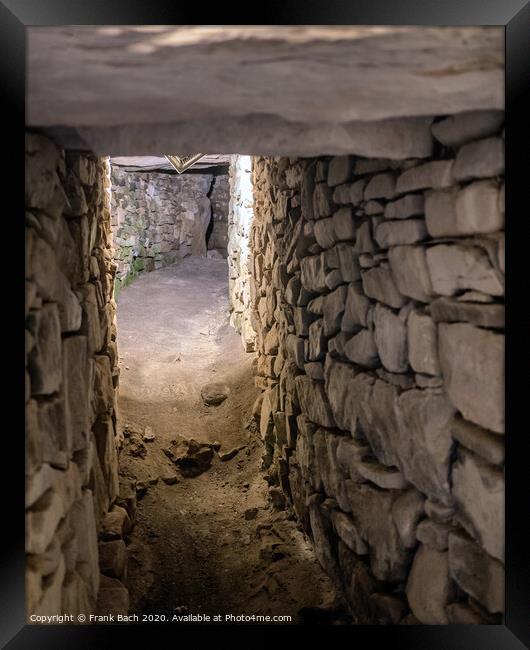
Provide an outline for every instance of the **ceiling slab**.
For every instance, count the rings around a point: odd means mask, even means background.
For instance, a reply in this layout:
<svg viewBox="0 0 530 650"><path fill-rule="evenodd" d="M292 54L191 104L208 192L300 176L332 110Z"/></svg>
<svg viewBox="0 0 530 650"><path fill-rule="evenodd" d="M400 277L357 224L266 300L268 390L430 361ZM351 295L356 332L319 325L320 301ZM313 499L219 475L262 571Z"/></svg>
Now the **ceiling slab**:
<svg viewBox="0 0 530 650"><path fill-rule="evenodd" d="M204 150L225 153L267 153L273 141L277 154L310 155L316 149L325 153L339 152L342 132L360 130L359 123L487 109L503 109L504 96L504 47L502 27L452 27L272 26L249 27L193 26L118 27L28 27L28 125L36 127L75 127L92 148L115 155L154 154L170 149L185 155ZM331 134L326 152L315 130ZM134 150L133 138L139 138L140 149Z"/></svg>

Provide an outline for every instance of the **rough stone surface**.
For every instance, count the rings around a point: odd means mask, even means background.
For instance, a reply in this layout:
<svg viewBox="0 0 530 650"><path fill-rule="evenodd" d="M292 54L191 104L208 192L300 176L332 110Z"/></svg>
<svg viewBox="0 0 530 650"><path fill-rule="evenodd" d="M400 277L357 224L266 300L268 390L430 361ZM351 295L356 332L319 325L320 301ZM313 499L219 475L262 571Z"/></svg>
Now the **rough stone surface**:
<svg viewBox="0 0 530 650"><path fill-rule="evenodd" d="M493 134L499 131L504 121L504 113L501 111L468 111L460 114L447 117L436 122L432 126L432 132L435 138L444 145L453 148L457 148L469 141L485 137Z"/></svg>
<svg viewBox="0 0 530 650"><path fill-rule="evenodd" d="M450 535L467 535L492 562L502 557L503 439L501 427L503 375L502 352L504 317L502 282L503 221L495 217L492 196L497 193L500 213L502 178L481 178L460 184L451 176L457 152L440 147L426 164L420 159L356 158L331 162L328 155L318 159L254 158L252 174L254 217L249 236L250 284L248 307L256 333L257 377L264 391L261 406L261 433L267 447L266 462L278 503L285 502L311 537L319 561L342 588L348 602L365 622L397 621L404 624L447 623L458 618L478 622L493 619L477 605L475 616L467 612L476 596L452 577ZM395 198L391 187L394 177L404 177L414 188ZM421 233L422 241L402 244L398 233ZM469 604L457 585L469 595Z"/></svg>
<svg viewBox="0 0 530 650"><path fill-rule="evenodd" d="M466 323L440 323L438 327L439 358L448 396L466 419L486 428L499 433L504 433L504 336L498 333L473 326Z"/></svg>
<svg viewBox="0 0 530 650"><path fill-rule="evenodd" d="M98 562L98 531L103 537L102 544L124 543L119 538L129 530L131 516L114 503L118 495L116 410L117 360L114 319L113 283L116 270L112 257L110 212L110 171L107 161L90 156L61 151L45 137L31 134L26 137L26 243L26 369L28 381L26 412L26 594L27 614L52 615L63 612L88 615L95 613L101 584L101 603L111 604L105 597ZM120 612L126 613L128 597L126 588L116 580L121 587L113 592Z"/></svg>
<svg viewBox="0 0 530 650"><path fill-rule="evenodd" d="M114 26L104 30L92 26L30 27L28 41L28 125L83 127L81 135L99 155L149 155L163 151L234 153L276 155L354 154L396 159L431 156L432 149L431 120L422 116L503 108L504 56L503 28L493 27L298 26L148 26ZM387 118L402 118L404 125L384 123ZM78 79L83 78L83 101L79 102ZM178 89L174 83L176 70L180 71ZM307 101L308 87L312 90L311 101Z"/></svg>
<svg viewBox="0 0 530 650"><path fill-rule="evenodd" d="M421 623L428 625L443 625L448 623L445 607L456 597L456 589L449 573L449 556L447 552L441 552L422 544L416 553L407 584L406 593L411 610Z"/></svg>

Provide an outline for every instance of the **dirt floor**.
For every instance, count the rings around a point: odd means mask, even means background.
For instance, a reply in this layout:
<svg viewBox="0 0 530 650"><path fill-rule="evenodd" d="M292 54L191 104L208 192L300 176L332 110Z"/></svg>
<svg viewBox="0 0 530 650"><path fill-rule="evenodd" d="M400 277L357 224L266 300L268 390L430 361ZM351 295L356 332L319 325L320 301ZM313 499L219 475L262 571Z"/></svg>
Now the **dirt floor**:
<svg viewBox="0 0 530 650"><path fill-rule="evenodd" d="M267 497L268 488L261 469L262 441L251 425L251 409L259 391L254 385L251 369L253 354L244 353L240 338L228 324L227 268L225 260L191 256L173 266L143 275L121 291L118 302L118 346L120 358L120 420L126 436L120 458L120 474L139 483L136 525L128 539L129 561L128 578L131 600L131 613L164 614L254 615L291 616L291 623L343 623L347 621L330 579L324 574L301 530L285 511L274 510ZM177 436L222 444L208 469L194 478L185 478L164 451ZM228 397L219 405L205 405L200 390L210 382L222 382L229 387ZM241 447L231 460L221 461L220 454Z"/></svg>

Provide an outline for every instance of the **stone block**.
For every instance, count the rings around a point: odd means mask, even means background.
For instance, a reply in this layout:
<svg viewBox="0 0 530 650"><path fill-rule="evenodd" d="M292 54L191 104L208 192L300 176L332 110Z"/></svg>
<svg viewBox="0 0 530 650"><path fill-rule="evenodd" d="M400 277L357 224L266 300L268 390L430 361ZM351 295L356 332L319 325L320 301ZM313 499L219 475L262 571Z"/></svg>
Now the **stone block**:
<svg viewBox="0 0 530 650"><path fill-rule="evenodd" d="M28 329L34 340L34 344L28 356L27 365L31 381L31 390L33 395L45 395L54 393L60 389L62 382L61 327L58 306L53 303L46 303L40 310L30 312L26 322Z"/></svg>
<svg viewBox="0 0 530 650"><path fill-rule="evenodd" d="M373 315L374 329L374 338L380 360L384 367L391 372L406 372L408 368L407 339L407 328L402 319L391 310L378 303L375 307Z"/></svg>
<svg viewBox="0 0 530 650"><path fill-rule="evenodd" d="M336 533L346 546L357 555L368 555L368 548L358 531L351 516L338 510L334 510L331 515L331 520Z"/></svg>
<svg viewBox="0 0 530 650"><path fill-rule="evenodd" d="M333 213L335 206L332 196L334 191L325 183L318 183L315 187L313 195L313 210L314 218L317 219L323 217L328 217Z"/></svg>
<svg viewBox="0 0 530 650"><path fill-rule="evenodd" d="M503 435L494 434L487 430L471 423L460 417L455 417L451 423L451 432L454 439L462 445L476 454L489 463L496 465L503 464L505 457L505 448Z"/></svg>
<svg viewBox="0 0 530 650"><path fill-rule="evenodd" d="M381 173L374 176L369 180L364 190L364 200L377 199L389 199L393 198L396 192L396 179L394 173Z"/></svg>
<svg viewBox="0 0 530 650"><path fill-rule="evenodd" d="M349 156L336 156L331 159L329 163L327 178L327 183L330 187L334 187L344 183L350 180L352 171L353 160L352 156Z"/></svg>
<svg viewBox="0 0 530 650"><path fill-rule="evenodd" d="M485 178L497 176L504 174L505 165L504 154L504 139L497 137L493 137L472 142L461 147L458 152L455 162L453 172L455 180L459 182L470 180L476 178Z"/></svg>
<svg viewBox="0 0 530 650"><path fill-rule="evenodd" d="M411 610L421 623L428 625L444 625L449 623L445 609L456 597L456 588L449 572L449 553L441 552L422 544L415 555L411 570L408 578L406 590L407 597Z"/></svg>
<svg viewBox="0 0 530 650"><path fill-rule="evenodd" d="M460 411L465 419L498 433L504 433L504 336L495 332L475 327L465 323L440 323L438 326L439 358L446 391L451 401Z"/></svg>
<svg viewBox="0 0 530 650"><path fill-rule="evenodd" d="M394 201L387 203L385 207L384 214L386 219L406 219L410 217L419 216L424 214L424 198L423 194L408 194Z"/></svg>
<svg viewBox="0 0 530 650"><path fill-rule="evenodd" d="M394 246L412 244L423 240L428 237L424 219L408 219L401 221L385 221L377 226L374 237L380 247L384 249Z"/></svg>
<svg viewBox="0 0 530 650"><path fill-rule="evenodd" d="M436 322L466 322L480 327L493 328L504 328L505 322L505 310L504 305L496 303L488 304L484 304L473 302L464 302L454 298L439 297L430 304L430 311L431 315Z"/></svg>
<svg viewBox="0 0 530 650"><path fill-rule="evenodd" d="M433 290L426 258L426 252L424 246L397 246L389 249L388 258L392 277L399 292L404 296L408 296L422 302L429 302L433 294ZM403 298L400 304L389 304L393 307L401 307L407 299Z"/></svg>
<svg viewBox="0 0 530 650"><path fill-rule="evenodd" d="M324 323L323 319L318 319L309 325L309 336L308 359L310 361L317 361L324 358L326 348L326 338L323 331L324 327Z"/></svg>
<svg viewBox="0 0 530 650"><path fill-rule="evenodd" d="M390 270L390 266L386 263L382 263L378 266L362 272L362 284L365 295L369 297L384 303L389 306L398 309L404 305L407 300L402 294L396 285L395 279L395 274ZM403 274L397 276L401 279ZM406 284L401 280L402 285ZM393 249L392 252L399 249Z"/></svg>
<svg viewBox="0 0 530 650"><path fill-rule="evenodd" d="M455 411L451 403L435 389L414 389L403 392L395 402L398 427L392 433L390 443L397 458L397 464L408 481L429 497L442 503L450 505L452 500L449 479L449 468L453 441L450 431L450 423Z"/></svg>
<svg viewBox="0 0 530 650"><path fill-rule="evenodd" d="M346 296L349 288L345 285L341 285L331 293L324 296L323 313L323 330L324 336L328 337L338 332L341 328L341 322L345 307Z"/></svg>
<svg viewBox="0 0 530 650"><path fill-rule="evenodd" d="M455 148L459 147L467 142L495 134L499 131L504 121L504 111L469 111L449 116L441 120L434 123L431 128L434 137L445 146Z"/></svg>
<svg viewBox="0 0 530 650"><path fill-rule="evenodd" d="M316 292L318 293L326 291L326 270L324 264L324 259L322 255L315 255L306 257L300 261L301 275L301 283L304 288L311 292Z"/></svg>
<svg viewBox="0 0 530 650"><path fill-rule="evenodd" d="M403 546L398 532L391 515L393 504L399 493L391 490L383 491L365 484L356 483L350 480L346 480L345 485L350 500L353 523L368 546L371 569L375 579L389 581L401 581L406 577L409 558L409 553Z"/></svg>
<svg viewBox="0 0 530 650"><path fill-rule="evenodd" d="M353 282L361 278L360 269L358 260L359 256L354 247L347 243L340 243L335 246L334 250L336 250L338 267L340 271L341 277L344 282Z"/></svg>
<svg viewBox="0 0 530 650"><path fill-rule="evenodd" d="M344 349L345 356L351 361L365 368L375 368L379 363L379 357L374 335L369 329L362 329L356 334L345 344Z"/></svg>
<svg viewBox="0 0 530 650"><path fill-rule="evenodd" d="M343 207L333 213L332 220L335 239L338 241L344 241L353 240L355 237L355 228L351 207Z"/></svg>
<svg viewBox="0 0 530 650"><path fill-rule="evenodd" d="M458 451L458 457L452 468L453 494L457 507L458 520L492 557L504 562L504 478L502 470L487 463L482 459L461 447Z"/></svg>
<svg viewBox="0 0 530 650"><path fill-rule="evenodd" d="M459 587L472 596L491 613L499 613L504 612L504 567L502 563L492 558L477 544L463 534L452 532L449 536L449 564L450 574Z"/></svg>
<svg viewBox="0 0 530 650"><path fill-rule="evenodd" d="M358 282L351 283L347 286L345 296L344 313L341 324L342 331L346 333L355 333L362 327L368 327L368 310L370 306L370 301L364 294L362 290L362 284Z"/></svg>
<svg viewBox="0 0 530 650"><path fill-rule="evenodd" d="M416 372L431 375L439 375L441 371L438 359L437 340L437 335L436 326L433 320L428 314L416 310L411 312L407 320L407 329L408 351L410 365Z"/></svg>
<svg viewBox="0 0 530 650"><path fill-rule="evenodd" d="M302 410L308 419L316 424L326 427L333 427L335 424L331 408L324 390L322 383L315 381L308 377L303 376L297 376L295 380L297 396Z"/></svg>
<svg viewBox="0 0 530 650"><path fill-rule="evenodd" d="M392 508L392 518L405 548L410 549L414 548L417 543L417 539L416 534L419 521L423 517L425 509L425 498L423 494L414 488L409 488L394 501Z"/></svg>
<svg viewBox="0 0 530 650"><path fill-rule="evenodd" d="M449 533L456 529L448 523L437 522L427 518L420 522L417 529L417 538L420 543L425 545L438 551L446 551L448 548L448 539Z"/></svg>
<svg viewBox="0 0 530 650"><path fill-rule="evenodd" d="M71 428L72 448L75 451L86 447L89 427L89 392L90 380L87 356L87 338L83 336L76 336L63 339L62 344L64 387L64 395L68 420Z"/></svg>
<svg viewBox="0 0 530 650"><path fill-rule="evenodd" d="M437 189L450 186L453 182L453 160L438 160L425 163L421 165L405 170L398 178L396 184L396 193L401 194L429 188Z"/></svg>

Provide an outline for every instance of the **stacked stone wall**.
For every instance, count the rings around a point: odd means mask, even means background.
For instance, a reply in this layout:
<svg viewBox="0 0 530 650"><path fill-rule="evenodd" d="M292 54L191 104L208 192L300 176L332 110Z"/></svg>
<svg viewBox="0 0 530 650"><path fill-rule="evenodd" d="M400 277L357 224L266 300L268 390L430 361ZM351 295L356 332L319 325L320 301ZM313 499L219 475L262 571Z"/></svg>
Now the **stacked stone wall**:
<svg viewBox="0 0 530 650"><path fill-rule="evenodd" d="M228 210L230 193L229 186L228 174L221 174L214 177L210 194L210 198L212 209L212 217L211 232L208 239L207 246L209 250L214 249L218 249L224 253L226 252L228 243Z"/></svg>
<svg viewBox="0 0 530 650"><path fill-rule="evenodd" d="M116 286L117 291L143 271L151 271L172 264L179 259L191 255L203 255L207 252L206 233L210 220L214 217L213 242L226 245L227 193L222 182L215 182L212 174L185 174L179 175L156 172L127 172L114 165L111 171L112 190L111 195L111 213L115 244L114 258L117 265ZM224 227L221 218L224 214Z"/></svg>
<svg viewBox="0 0 530 650"><path fill-rule="evenodd" d="M304 159L256 157L253 165L254 219L250 234L249 281L240 275L232 283L250 284L247 301L239 299L239 321L247 316L257 334L256 383L264 390L255 408L266 450L264 462L275 492L279 490L313 541L319 561L341 586L359 622L443 624L500 622L503 610L504 558L504 137L502 113L480 112L433 119L431 158L387 160L347 156Z"/></svg>
<svg viewBox="0 0 530 650"><path fill-rule="evenodd" d="M119 484L117 455L120 442L116 405L118 378L115 314L113 291L116 266L112 259L108 160L60 151L50 140L36 134L26 134L26 252L25 281L26 393L26 596L28 623L31 616L95 613L99 602L126 612L128 605L128 593L122 582L126 575L125 545L121 537L129 514L119 504L131 509L132 502ZM109 521L114 521L114 541L108 541Z"/></svg>
<svg viewBox="0 0 530 650"><path fill-rule="evenodd" d="M230 323L241 336L244 348L249 352L255 350L255 332L251 322L252 315L251 308L251 271L252 257L249 245L250 230L254 214L254 203L252 177L252 160L251 156L233 155L230 162L229 173L229 187L230 193L228 219L228 261L229 283Z"/></svg>

